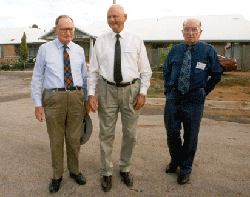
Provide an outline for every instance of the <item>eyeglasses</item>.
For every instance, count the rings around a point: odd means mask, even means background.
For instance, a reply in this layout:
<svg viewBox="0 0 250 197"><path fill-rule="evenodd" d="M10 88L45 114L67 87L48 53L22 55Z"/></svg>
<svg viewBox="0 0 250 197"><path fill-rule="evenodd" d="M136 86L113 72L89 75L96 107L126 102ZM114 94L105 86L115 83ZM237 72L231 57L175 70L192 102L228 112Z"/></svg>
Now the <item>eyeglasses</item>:
<svg viewBox="0 0 250 197"><path fill-rule="evenodd" d="M186 33L187 33L191 32L196 33L200 31L200 29L201 28L197 27L190 28L187 27L182 30Z"/></svg>
<svg viewBox="0 0 250 197"><path fill-rule="evenodd" d="M72 33L75 31L75 28L57 28L63 33L67 33L68 30L71 34Z"/></svg>

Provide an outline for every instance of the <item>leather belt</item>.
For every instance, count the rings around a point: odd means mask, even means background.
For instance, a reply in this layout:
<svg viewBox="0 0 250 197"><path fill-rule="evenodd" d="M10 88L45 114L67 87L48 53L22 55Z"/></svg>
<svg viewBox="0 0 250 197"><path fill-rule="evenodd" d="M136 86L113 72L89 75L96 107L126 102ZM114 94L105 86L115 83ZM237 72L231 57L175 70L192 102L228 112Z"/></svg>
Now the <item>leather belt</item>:
<svg viewBox="0 0 250 197"><path fill-rule="evenodd" d="M138 79L139 78L134 79L130 82L120 83L122 84L116 84L115 82L111 82L102 77L102 78L107 84L116 86L117 87L124 87L134 84Z"/></svg>
<svg viewBox="0 0 250 197"><path fill-rule="evenodd" d="M71 91L78 90L82 90L82 87L71 87L70 89L62 88L54 88L48 90L55 91Z"/></svg>

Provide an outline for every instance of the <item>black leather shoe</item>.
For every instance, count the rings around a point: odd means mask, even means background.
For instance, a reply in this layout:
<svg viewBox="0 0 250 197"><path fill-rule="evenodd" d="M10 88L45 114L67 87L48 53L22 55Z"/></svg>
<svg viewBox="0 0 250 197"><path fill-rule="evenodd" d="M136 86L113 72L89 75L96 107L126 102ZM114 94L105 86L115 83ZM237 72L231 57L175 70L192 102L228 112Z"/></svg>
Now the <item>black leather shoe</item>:
<svg viewBox="0 0 250 197"><path fill-rule="evenodd" d="M120 172L120 174L122 178L122 180L124 183L125 184L129 187L132 187L133 185L133 178L130 172Z"/></svg>
<svg viewBox="0 0 250 197"><path fill-rule="evenodd" d="M62 177L58 179L52 179L52 181L49 186L49 190L50 194L52 194L58 192L58 190L59 190L62 179Z"/></svg>
<svg viewBox="0 0 250 197"><path fill-rule="evenodd" d="M179 167L173 163L169 163L169 165L167 165L166 169L166 173L175 173L177 171L177 167Z"/></svg>
<svg viewBox="0 0 250 197"><path fill-rule="evenodd" d="M181 173L178 175L178 176L177 180L180 185L186 184L189 180L190 174L189 175L185 175Z"/></svg>
<svg viewBox="0 0 250 197"><path fill-rule="evenodd" d="M101 185L104 192L109 192L112 186L112 175L108 176L103 176Z"/></svg>
<svg viewBox="0 0 250 197"><path fill-rule="evenodd" d="M82 185L86 184L86 180L84 176L80 173L77 175L76 175L72 173L70 173L70 177L74 179L77 184Z"/></svg>

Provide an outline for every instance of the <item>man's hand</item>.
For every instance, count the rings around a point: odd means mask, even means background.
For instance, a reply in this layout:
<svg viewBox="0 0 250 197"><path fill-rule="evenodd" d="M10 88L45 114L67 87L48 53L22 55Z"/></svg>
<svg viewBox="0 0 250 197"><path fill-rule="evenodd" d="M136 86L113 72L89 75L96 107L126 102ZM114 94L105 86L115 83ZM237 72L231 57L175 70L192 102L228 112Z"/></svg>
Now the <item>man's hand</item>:
<svg viewBox="0 0 250 197"><path fill-rule="evenodd" d="M44 108L41 106L37 107L35 107L35 115L37 119L41 122L43 122L44 118Z"/></svg>
<svg viewBox="0 0 250 197"><path fill-rule="evenodd" d="M140 109L144 106L146 98L144 98L146 97L141 94L139 94L133 103L134 106L135 104L135 110L139 110Z"/></svg>
<svg viewBox="0 0 250 197"><path fill-rule="evenodd" d="M88 102L90 108L90 112L91 110L94 114L95 113L98 107L98 104L96 100L95 96L91 95L89 95Z"/></svg>
<svg viewBox="0 0 250 197"><path fill-rule="evenodd" d="M84 110L85 113L83 114L89 114L90 110L90 108L89 101L85 101L84 103L85 109L84 107L85 112Z"/></svg>

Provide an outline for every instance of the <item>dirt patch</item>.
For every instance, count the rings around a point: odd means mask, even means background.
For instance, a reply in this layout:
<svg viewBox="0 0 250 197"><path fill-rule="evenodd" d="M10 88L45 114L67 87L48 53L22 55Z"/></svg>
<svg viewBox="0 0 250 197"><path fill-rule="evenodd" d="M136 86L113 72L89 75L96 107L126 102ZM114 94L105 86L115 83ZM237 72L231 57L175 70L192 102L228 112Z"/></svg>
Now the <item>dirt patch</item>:
<svg viewBox="0 0 250 197"><path fill-rule="evenodd" d="M246 102L250 102L250 72L227 72L223 74L222 79L222 80L215 88L207 97L207 99L211 100L220 101L229 101Z"/></svg>
<svg viewBox="0 0 250 197"><path fill-rule="evenodd" d="M0 102L4 102L16 100L26 98L30 98L31 91L30 90L30 86L32 75L32 71L6 71L0 71L0 78L1 82L0 91Z"/></svg>
<svg viewBox="0 0 250 197"><path fill-rule="evenodd" d="M234 87L216 87L207 97L207 99L211 100L222 101L232 101L245 102L249 102L250 100L250 88L248 87L236 86L232 86Z"/></svg>

